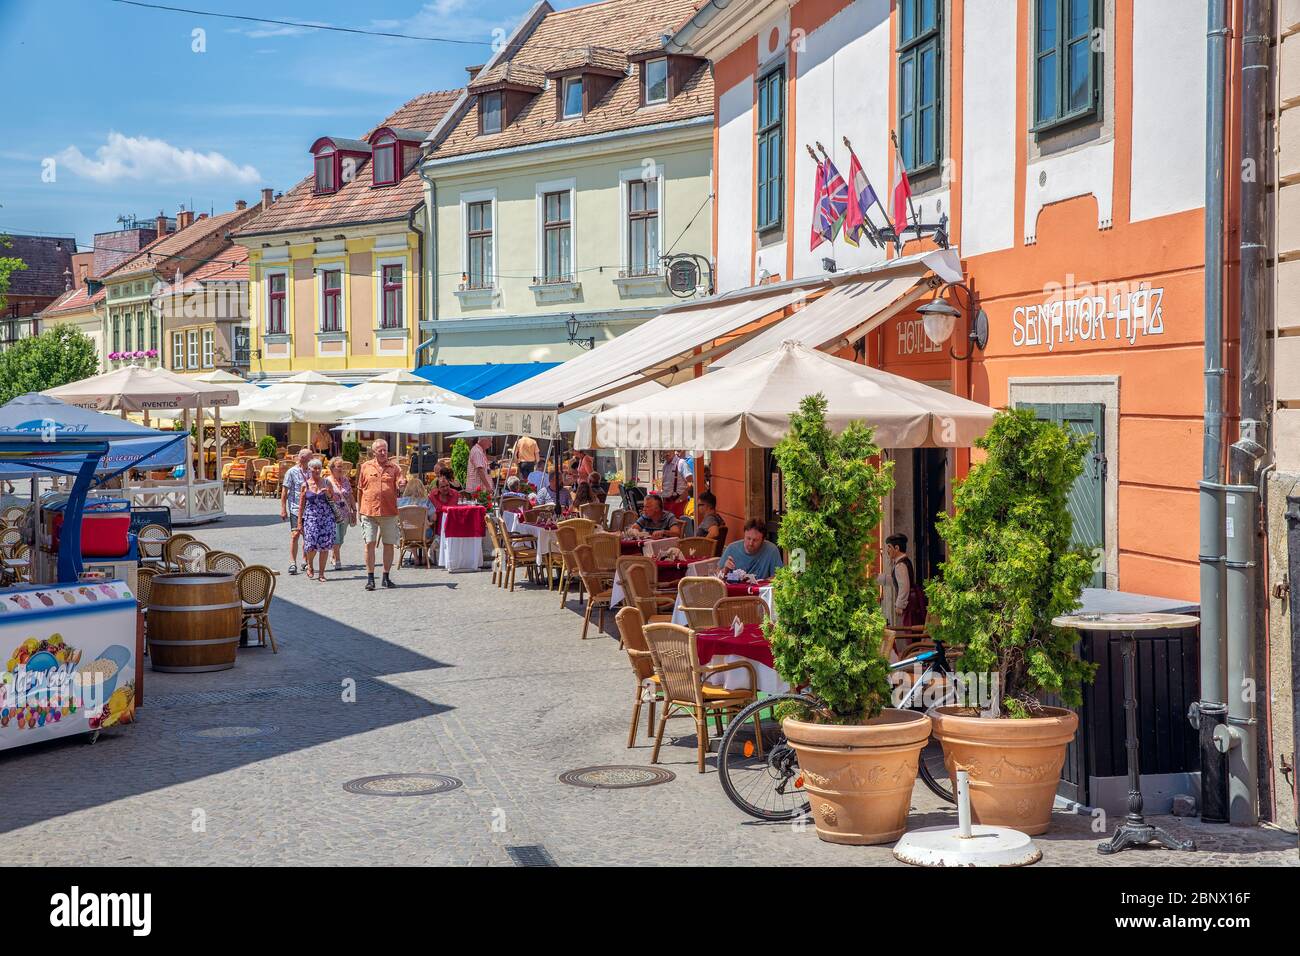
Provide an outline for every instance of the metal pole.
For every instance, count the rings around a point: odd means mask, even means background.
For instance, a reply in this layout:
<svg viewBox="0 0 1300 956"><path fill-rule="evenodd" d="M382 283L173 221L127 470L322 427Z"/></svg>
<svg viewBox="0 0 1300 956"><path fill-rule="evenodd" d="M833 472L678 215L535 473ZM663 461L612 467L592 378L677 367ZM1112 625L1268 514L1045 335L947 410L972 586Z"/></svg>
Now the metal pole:
<svg viewBox="0 0 1300 956"><path fill-rule="evenodd" d="M1200 484L1200 699L1193 705L1192 723L1199 731L1201 762L1201 812L1204 822L1227 822L1227 762L1215 746L1215 729L1226 721L1226 693L1222 646L1226 619L1224 603L1223 452L1223 311L1225 119L1228 32L1226 0L1209 0L1207 12L1207 110L1205 174L1204 385L1203 480Z"/></svg>
<svg viewBox="0 0 1300 956"><path fill-rule="evenodd" d="M1227 603L1229 611L1226 634L1227 704L1227 728L1219 728L1217 741L1228 762L1228 805L1230 822L1235 825L1253 826L1257 821L1258 764L1256 750L1256 659L1253 635L1253 616L1248 612L1258 585L1256 516L1258 512L1258 491L1255 485L1232 485L1226 495L1227 523Z"/></svg>
<svg viewBox="0 0 1300 956"><path fill-rule="evenodd" d="M1288 496L1286 518L1288 526L1288 579L1289 613L1291 637L1291 669L1293 742L1300 739L1300 497ZM1294 826L1300 830L1300 771L1295 767L1294 744L1293 746L1291 781L1295 815Z"/></svg>

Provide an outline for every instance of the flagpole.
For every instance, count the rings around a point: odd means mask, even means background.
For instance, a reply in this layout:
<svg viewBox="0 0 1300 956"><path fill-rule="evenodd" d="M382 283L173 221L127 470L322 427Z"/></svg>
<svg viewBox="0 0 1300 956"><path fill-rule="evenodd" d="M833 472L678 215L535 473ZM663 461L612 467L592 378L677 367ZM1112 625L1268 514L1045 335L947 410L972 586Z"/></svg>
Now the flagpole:
<svg viewBox="0 0 1300 956"><path fill-rule="evenodd" d="M898 237L897 232L887 211L884 207L875 189L871 186L871 190L876 206L880 209L886 225L895 233L895 240L896 248L901 248L901 241ZM872 230L878 241L882 242L886 241L870 222L864 211L864 221ZM855 159L856 155L847 136L843 136L842 141ZM868 177L868 186L870 182Z"/></svg>
<svg viewBox="0 0 1300 956"><path fill-rule="evenodd" d="M896 160L899 164L905 173L905 167L903 163L895 131L891 129L890 135L896 154ZM912 218L919 227L920 219L915 208L910 188L908 189L908 203ZM916 238L920 238L919 228L917 231Z"/></svg>

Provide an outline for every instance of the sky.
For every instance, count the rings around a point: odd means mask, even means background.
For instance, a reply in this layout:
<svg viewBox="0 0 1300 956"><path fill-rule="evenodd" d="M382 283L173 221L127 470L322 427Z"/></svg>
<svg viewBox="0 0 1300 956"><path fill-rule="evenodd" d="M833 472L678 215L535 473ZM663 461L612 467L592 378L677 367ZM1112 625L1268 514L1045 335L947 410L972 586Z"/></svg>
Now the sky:
<svg viewBox="0 0 1300 956"><path fill-rule="evenodd" d="M182 205L200 212L229 211L238 198L256 202L264 185L284 192L310 172L309 145L322 135L359 137L411 98L425 92L463 86L466 66L481 64L532 4L532 0L310 0L170 0L169 4L204 11L454 39L451 43L365 36L143 8L107 0L0 0L0 89L5 90L4 118L0 125L0 233L68 235L89 250L94 233L114 230L121 214L150 220L161 211L173 217ZM580 5L576 0L550 0L555 9Z"/></svg>

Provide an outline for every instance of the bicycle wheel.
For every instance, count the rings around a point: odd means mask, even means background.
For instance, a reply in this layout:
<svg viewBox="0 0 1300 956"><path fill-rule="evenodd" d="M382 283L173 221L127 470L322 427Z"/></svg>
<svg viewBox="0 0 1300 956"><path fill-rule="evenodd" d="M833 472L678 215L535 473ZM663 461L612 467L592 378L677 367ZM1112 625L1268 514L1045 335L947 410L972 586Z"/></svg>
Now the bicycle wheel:
<svg viewBox="0 0 1300 956"><path fill-rule="evenodd" d="M774 719L763 721L761 715L783 701L813 702L811 698L797 694L786 694L765 698L749 705L731 720L719 744L718 762L719 774L724 792L735 805L750 816L767 821L793 820L810 813L810 805L802 789L796 754ZM761 721L762 752L755 741L754 723L756 718Z"/></svg>
<svg viewBox="0 0 1300 956"><path fill-rule="evenodd" d="M918 774L929 789L940 798L950 803L956 803L956 794L945 764L942 746L938 739L932 735L919 755Z"/></svg>

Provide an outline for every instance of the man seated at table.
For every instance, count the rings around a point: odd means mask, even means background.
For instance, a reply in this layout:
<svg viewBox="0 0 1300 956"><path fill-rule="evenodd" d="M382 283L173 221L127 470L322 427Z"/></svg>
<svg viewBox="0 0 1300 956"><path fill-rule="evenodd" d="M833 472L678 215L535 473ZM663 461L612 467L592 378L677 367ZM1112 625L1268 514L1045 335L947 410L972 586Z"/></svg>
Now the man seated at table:
<svg viewBox="0 0 1300 956"><path fill-rule="evenodd" d="M706 537L715 541L725 541L727 531L726 526L717 511L716 498L711 492L705 491L698 494L696 521L697 535Z"/></svg>
<svg viewBox="0 0 1300 956"><path fill-rule="evenodd" d="M653 538L658 539L679 535L681 530L680 522L677 516L665 510L662 498L657 494L649 494L645 500L642 513L635 523L636 527L647 533Z"/></svg>
<svg viewBox="0 0 1300 956"><path fill-rule="evenodd" d="M766 525L762 520L756 518L746 521L743 538L726 546L720 558L720 572L727 573L739 569L761 580L771 579L777 570L783 566L783 559L779 548L773 543L766 540Z"/></svg>

